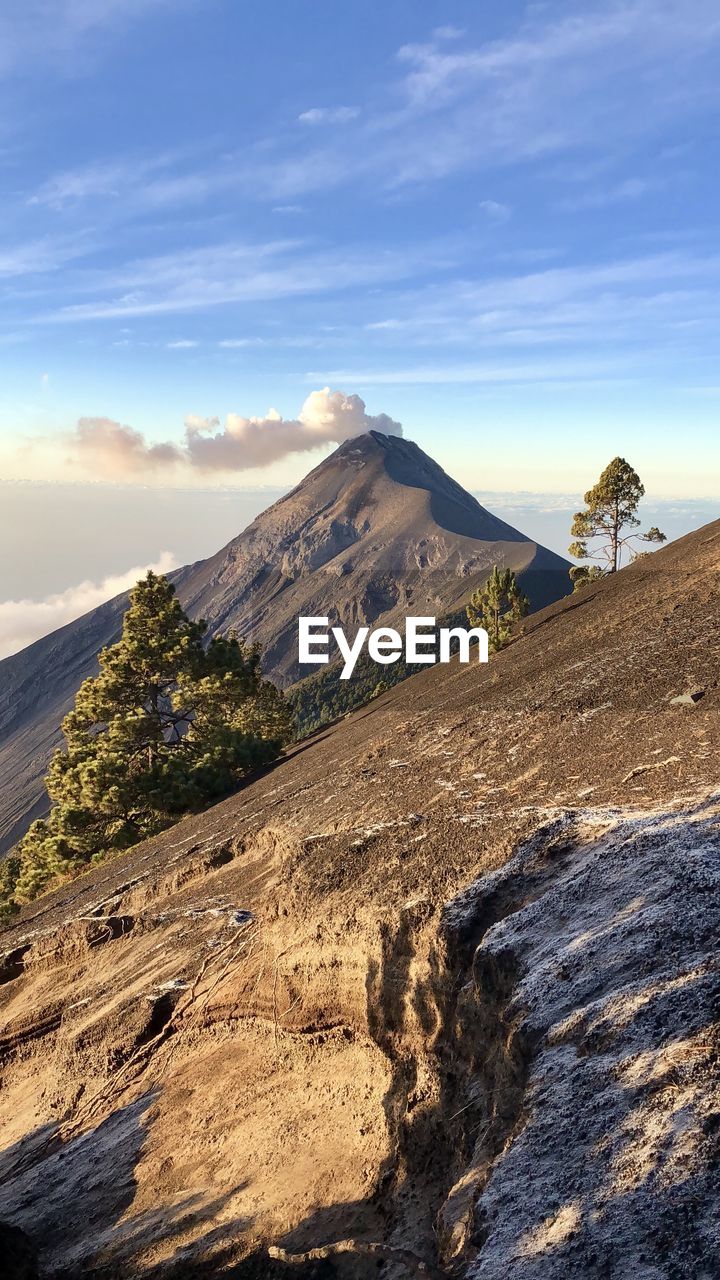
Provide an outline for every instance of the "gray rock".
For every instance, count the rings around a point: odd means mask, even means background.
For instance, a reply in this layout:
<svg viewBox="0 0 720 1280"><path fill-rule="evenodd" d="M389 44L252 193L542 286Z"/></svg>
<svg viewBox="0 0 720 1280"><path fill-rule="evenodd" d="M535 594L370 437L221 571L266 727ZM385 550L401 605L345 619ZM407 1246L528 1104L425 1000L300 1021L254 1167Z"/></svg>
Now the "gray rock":
<svg viewBox="0 0 720 1280"><path fill-rule="evenodd" d="M678 695L670 699L670 705L685 705L694 706L701 700L705 693L705 689L696 689L680 695Z"/></svg>

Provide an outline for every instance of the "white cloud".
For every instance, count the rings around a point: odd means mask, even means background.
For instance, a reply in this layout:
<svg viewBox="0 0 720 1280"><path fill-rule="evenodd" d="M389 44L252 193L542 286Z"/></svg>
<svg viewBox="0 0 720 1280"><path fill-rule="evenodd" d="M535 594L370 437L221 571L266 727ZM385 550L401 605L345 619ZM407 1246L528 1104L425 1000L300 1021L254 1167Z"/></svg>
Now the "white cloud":
<svg viewBox="0 0 720 1280"><path fill-rule="evenodd" d="M94 247L88 237L50 237L24 242L0 250L0 277L12 278L53 272L66 263L85 254Z"/></svg>
<svg viewBox="0 0 720 1280"><path fill-rule="evenodd" d="M169 551L163 551L156 563L134 567L121 574L109 576L99 583L85 581L60 593L52 595L41 601L24 599L0 602L0 659L17 652L41 637L74 620L92 609L129 589L151 569L155 572L165 574L177 567L175 557Z"/></svg>
<svg viewBox="0 0 720 1280"><path fill-rule="evenodd" d="M500 222L505 221L511 216L512 210L507 204L490 199L480 201L479 208L489 216L492 220Z"/></svg>
<svg viewBox="0 0 720 1280"><path fill-rule="evenodd" d="M352 380L364 386L451 384L467 383L496 385L535 384L549 384L607 382L622 368L632 368L631 361L592 359L577 360L568 358L558 360L505 365L482 363L443 365L424 363L416 367L373 370L335 370L330 376L334 379ZM311 380L323 375L316 371L307 375Z"/></svg>
<svg viewBox="0 0 720 1280"><path fill-rule="evenodd" d="M718 83L714 73L720 30L715 0L628 0L610 5L578 6L574 12L558 17L559 5L533 5L509 38L449 47L439 41L403 46L397 55L407 71L401 85L406 104L379 127L373 159L376 170L382 167L393 184L441 179L454 172L526 161L535 164L550 156L586 151L592 156L621 142L624 155L637 139L662 133L718 101Z"/></svg>
<svg viewBox="0 0 720 1280"><path fill-rule="evenodd" d="M196 340L184 339L173 341L166 343L167 349L190 349L198 346L199 344Z"/></svg>
<svg viewBox="0 0 720 1280"><path fill-rule="evenodd" d="M673 250L663 253L498 275L494 278L439 281L392 296L393 316L364 323L364 332L401 333L406 346L433 349L437 366L437 353L442 346L470 347L477 356L481 348L508 346L520 349L542 343L565 347L568 356L580 343L593 354L634 349L637 373L640 377L669 344L677 351L678 333L699 327L712 333L720 322L720 306L717 291L720 280L720 255ZM308 377L366 384L357 366L319 370L316 364Z"/></svg>
<svg viewBox="0 0 720 1280"><path fill-rule="evenodd" d="M601 208L638 200L657 191L662 184L657 180L646 180L634 177L594 190L589 190L574 198L569 198L558 202L558 208L571 213L584 209Z"/></svg>
<svg viewBox="0 0 720 1280"><path fill-rule="evenodd" d="M57 175L42 186L33 199L56 206L105 194L124 216L143 208L179 205L241 190L274 201L274 211L296 212L295 197L349 183L372 183L379 189L444 178L453 172L501 167L521 161L535 164L551 156L595 157L599 150L621 158L639 137L662 134L716 104L719 93L714 64L720 39L716 0L625 0L611 5L579 6L568 14L564 6L532 5L509 37L472 44L470 36L449 24L438 27L430 41L401 48L402 75L378 88L373 109L347 105L311 107L297 117L314 141L306 148L277 137L258 139L257 147L243 153L217 155L199 172L185 166L179 154L101 162L85 170ZM348 150L346 139L318 126L348 123L358 119L358 146ZM98 0L98 12L129 12L164 0L137 0L136 4ZM63 12L93 4L57 0ZM28 0L29 4L50 9L50 0Z"/></svg>
<svg viewBox="0 0 720 1280"><path fill-rule="evenodd" d="M27 201L28 205L45 205L57 211L67 205L94 198L126 198L129 188L144 181L153 173L170 163L170 156L148 158L128 159L104 163L62 172L45 181Z"/></svg>
<svg viewBox="0 0 720 1280"><path fill-rule="evenodd" d="M356 395L347 395L326 387L310 394L305 401L297 419L285 419L272 407L263 418L247 418L235 413L228 414L223 430L217 430L217 419L201 421L200 426L186 419L186 448L191 465L205 471L238 470L267 465L291 453L307 451L327 443L340 443L346 439L374 430L387 434L402 434L401 425L384 414L367 415L363 399Z"/></svg>
<svg viewBox="0 0 720 1280"><path fill-rule="evenodd" d="M365 328L370 331L380 330L384 331L393 330L397 330L405 327L402 321L395 318L388 318L383 320L366 323Z"/></svg>
<svg viewBox="0 0 720 1280"><path fill-rule="evenodd" d="M143 434L129 426L104 417L82 418L64 441L67 462L91 476L116 480L128 477L148 479L182 467L188 472L235 472L265 466L290 454L309 451L329 443L340 443L346 439L374 430L387 434L402 435L402 425L385 414L369 415L362 398L326 388L309 393L296 419L284 419L273 407L262 417L248 417L229 412L222 427L219 418L190 414L185 419L185 436L181 442L149 442ZM28 447L34 450L54 445L54 441L38 438Z"/></svg>
<svg viewBox="0 0 720 1280"><path fill-rule="evenodd" d="M234 302L248 302L320 294L354 286L367 287L411 274L419 261L427 258L427 247L421 245L379 252L350 248L322 252L297 240L285 239L260 243L229 242L131 262L117 269L87 275L82 291L105 295L94 301L74 303L36 318L37 322L77 322L96 319L186 313Z"/></svg>
<svg viewBox="0 0 720 1280"><path fill-rule="evenodd" d="M505 195L502 167L525 160L531 184L536 173L547 180L537 195L549 192L550 211L557 212L564 193L576 197L575 208L636 199L656 180L647 148L641 169L631 152L639 137L666 130L672 113L674 137L699 110L711 109L718 91L709 74L720 31L716 0L623 0L622 5L573 5L574 17L557 18L571 6L532 5L521 22L510 15L508 39L485 41L440 30L428 43L405 48L401 68L378 91L351 130L359 145L347 148L347 131L306 128L282 137L258 139L243 152L192 160L189 152L106 161L58 174L36 189L35 198L44 205L68 205L62 224L83 213L74 206L105 194L108 222L162 205L177 206L211 195L219 197L182 243L188 244L200 225L216 236L238 187L244 198L266 200L277 211L291 212L302 192L321 191L327 200L341 183L354 183L359 201L386 200L388 187L437 178L465 169L485 170L480 191ZM89 323L98 319L173 315L181 333L187 314L226 305L338 294L344 289L356 289L359 324L372 317L363 308L365 286L384 285L425 271L427 251L409 243L390 253L369 248L281 238L281 231L296 230L297 223L273 221L278 237L264 244L225 243L123 262L130 238L117 236L111 253L96 254L85 270L57 271L65 259L99 246L37 242L0 253L0 274L47 273L41 291L32 280L25 292L39 322ZM474 324L521 337L537 326L541 302L514 300L515 315L501 320L479 315L484 304L478 293ZM405 318L388 296L377 314L395 317L408 330L430 329L423 316ZM455 314L447 323L448 341L472 306L459 282ZM502 222L508 207L490 198L479 205L489 224ZM340 108L315 106L303 113L320 125ZM580 331L566 315L563 332L574 343ZM597 292L594 306L609 311L608 297ZM457 243L454 257L466 254L465 279L469 273L467 247ZM654 149L665 182L669 163ZM93 207L85 225L103 224ZM581 181L560 170L586 169ZM486 305L493 313L510 304ZM471 268L488 273L488 262ZM612 282L618 294L629 286ZM247 327L241 313L236 328Z"/></svg>
<svg viewBox="0 0 720 1280"><path fill-rule="evenodd" d="M91 473L112 479L120 475L129 475L152 471L182 462L184 457L179 447L170 443L148 444L141 433L128 426L104 417L82 417L78 422L74 433L68 442L72 460L77 462Z"/></svg>
<svg viewBox="0 0 720 1280"><path fill-rule="evenodd" d="M305 111L298 116L298 122L307 125L314 125L347 123L357 118L360 113L358 108L343 106L338 107L314 108Z"/></svg>
<svg viewBox="0 0 720 1280"><path fill-rule="evenodd" d="M193 414L187 414L184 420L184 423L187 431L197 432L204 431L210 431L219 428L220 421L219 417L205 417L201 415Z"/></svg>
<svg viewBox="0 0 720 1280"><path fill-rule="evenodd" d="M138 212L150 211L202 201L211 196L219 197L225 192L231 192L246 181L248 169L240 164L237 156L226 154L214 157L211 166L203 169L187 168L191 157L179 148L152 155L132 154L109 160L103 160L54 174L41 183L26 200L27 205L45 207L56 212L73 210L93 202L110 207L114 215L120 219L136 216Z"/></svg>
<svg viewBox="0 0 720 1280"><path fill-rule="evenodd" d="M39 61L55 64L67 75L93 39L140 18L147 12L168 6L168 0L3 0L0 16L0 73L6 73L29 63L35 72Z"/></svg>
<svg viewBox="0 0 720 1280"><path fill-rule="evenodd" d="M451 41L459 39L465 34L465 29L451 25L443 25L434 29L432 33L433 39L441 41Z"/></svg>

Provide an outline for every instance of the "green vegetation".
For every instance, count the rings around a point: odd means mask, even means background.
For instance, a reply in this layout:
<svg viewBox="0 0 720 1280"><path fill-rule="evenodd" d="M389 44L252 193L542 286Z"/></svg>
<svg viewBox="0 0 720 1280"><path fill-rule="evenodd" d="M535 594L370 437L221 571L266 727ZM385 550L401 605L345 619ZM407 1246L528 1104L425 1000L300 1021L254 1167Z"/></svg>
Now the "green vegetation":
<svg viewBox="0 0 720 1280"><path fill-rule="evenodd" d="M385 667L383 677L378 681L378 666L364 651L358 659L351 680L340 680L342 662L332 663L317 673L305 678L286 693L286 700L295 717L298 737L303 737L364 705L409 677L428 668L425 664L408 664L402 655L392 664Z"/></svg>
<svg viewBox="0 0 720 1280"><path fill-rule="evenodd" d="M526 615L529 609L529 601L520 589L514 572L510 569L500 570L497 565L484 585L473 593L467 607L467 617L472 627L482 627L488 632L488 647L490 652L497 652L507 644L511 637L513 624Z"/></svg>
<svg viewBox="0 0 720 1280"><path fill-rule="evenodd" d="M151 573L132 591L120 641L100 653L100 675L84 682L62 727L67 745L53 756L45 783L53 806L48 818L36 822L0 867L0 920L62 879L159 832L189 813L228 793L249 770L274 760L296 731L300 738L365 704L411 676L428 669L426 664L409 664L403 657L385 666L379 680L377 664L364 652L358 660L351 680L340 680L341 661L309 676L284 695L261 676L259 649L245 647L232 635L204 643L205 624L187 619L168 580ZM483 588L474 593L466 608L437 620L440 627L485 626L491 652L507 644L512 624L527 612L528 604L512 571L495 569Z"/></svg>
<svg viewBox="0 0 720 1280"><path fill-rule="evenodd" d="M286 699L296 719L298 737L304 737L321 727L364 705L409 677L428 669L427 664L408 663L402 655L394 662L383 667L382 676L378 680L378 667L365 650L359 656L351 680L340 680L342 662L334 663L305 678L286 693ZM462 609L438 619L438 627L464 626L466 622L466 611ZM456 651L457 645L453 642L450 651Z"/></svg>
<svg viewBox="0 0 720 1280"><path fill-rule="evenodd" d="M571 533L576 540L569 546L569 553L579 559L597 560L601 564L573 566L569 573L576 590L587 583L614 572L620 567L624 548L632 549L633 539L639 539L648 543L663 543L667 538L655 525L644 534L633 533L641 524L635 513L645 490L638 475L625 459L616 456L605 468L596 484L585 495L586 508L574 516ZM593 549L588 548L588 540L595 540Z"/></svg>
<svg viewBox="0 0 720 1280"><path fill-rule="evenodd" d="M292 715L282 695L261 676L258 647L246 648L232 635L203 643L206 624L188 620L166 578L150 573L132 591L120 641L100 653L100 675L84 682L62 727L67 746L54 754L45 784L53 806L47 819L36 821L0 868L0 913L7 915L58 880L164 829L186 814L229 792L246 772L275 758L292 735Z"/></svg>
<svg viewBox="0 0 720 1280"><path fill-rule="evenodd" d="M360 707L407 679L427 669L427 664L408 663L402 655L394 662L385 666L379 680L377 665L364 650L358 659L351 680L340 680L342 662L337 662L304 679L287 692L286 699L295 717L298 737L303 737ZM488 630L490 652L496 651L509 641L511 624L528 613L529 603L519 588L513 571L495 569L485 585L473 594L466 608L458 610L437 620L437 627L483 626ZM457 643L454 639L451 643L451 652L457 652Z"/></svg>

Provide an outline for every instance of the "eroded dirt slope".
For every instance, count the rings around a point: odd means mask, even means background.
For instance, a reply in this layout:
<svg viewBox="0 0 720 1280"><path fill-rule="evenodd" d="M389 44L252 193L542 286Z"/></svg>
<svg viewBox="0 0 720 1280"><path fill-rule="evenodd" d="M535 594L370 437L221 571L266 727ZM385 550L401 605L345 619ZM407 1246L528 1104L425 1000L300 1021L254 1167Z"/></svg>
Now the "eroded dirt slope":
<svg viewBox="0 0 720 1280"><path fill-rule="evenodd" d="M134 1276L463 1276L480 1280L558 1280L574 1276L681 1280L716 1276L719 1123L718 949L720 524L716 523L529 622L525 636L487 667L431 669L319 736L227 801L34 904L5 934L0 1007L0 1120L3 1130L1 1219L27 1233L45 1277Z"/></svg>

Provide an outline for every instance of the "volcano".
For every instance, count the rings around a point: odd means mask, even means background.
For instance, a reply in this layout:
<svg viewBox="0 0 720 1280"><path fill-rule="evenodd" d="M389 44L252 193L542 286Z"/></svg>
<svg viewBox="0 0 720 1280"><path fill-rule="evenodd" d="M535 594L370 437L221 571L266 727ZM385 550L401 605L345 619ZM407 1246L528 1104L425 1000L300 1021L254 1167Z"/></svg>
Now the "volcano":
<svg viewBox="0 0 720 1280"><path fill-rule="evenodd" d="M301 668L297 661L297 617L324 615L350 632L362 625L399 625L407 613L443 616L459 608L496 565L513 569L535 610L570 592L569 563L491 514L412 441L374 431L344 443L217 554L171 574L181 602L191 616L206 618L210 635L234 629L240 637L262 644L264 672L285 688L317 668ZM117 640L128 596L124 593L0 663L0 853L11 847L47 806L43 780L51 753L61 739L59 727L82 681L96 672L99 649Z"/></svg>

